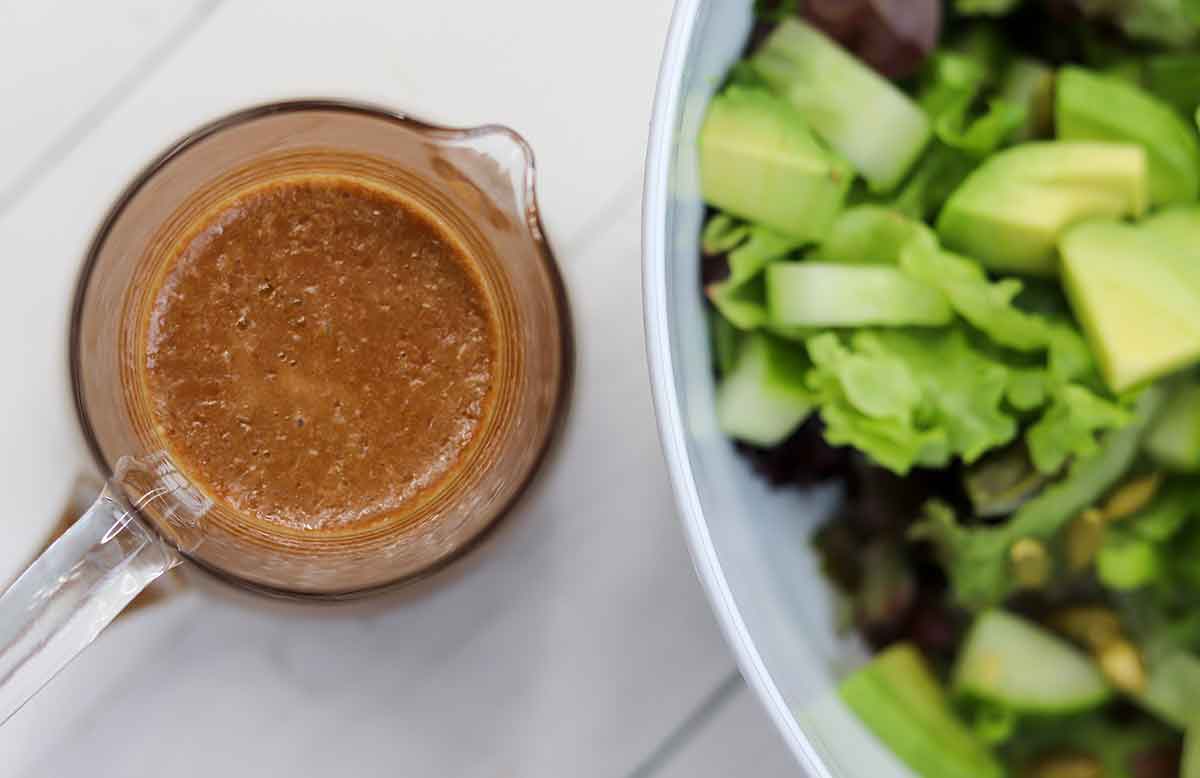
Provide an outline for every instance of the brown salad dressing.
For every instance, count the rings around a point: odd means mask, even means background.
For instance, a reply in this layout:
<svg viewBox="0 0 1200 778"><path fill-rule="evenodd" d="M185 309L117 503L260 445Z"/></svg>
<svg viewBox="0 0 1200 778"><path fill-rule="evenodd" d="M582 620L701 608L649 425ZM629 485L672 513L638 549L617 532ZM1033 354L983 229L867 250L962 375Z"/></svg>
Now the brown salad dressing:
<svg viewBox="0 0 1200 778"><path fill-rule="evenodd" d="M157 429L178 464L198 486L240 514L298 530L319 532L386 520L449 477L490 418L497 343L495 314L472 258L450 234L399 195L340 175L283 179L243 193L203 217L160 272L146 322L141 376Z"/></svg>

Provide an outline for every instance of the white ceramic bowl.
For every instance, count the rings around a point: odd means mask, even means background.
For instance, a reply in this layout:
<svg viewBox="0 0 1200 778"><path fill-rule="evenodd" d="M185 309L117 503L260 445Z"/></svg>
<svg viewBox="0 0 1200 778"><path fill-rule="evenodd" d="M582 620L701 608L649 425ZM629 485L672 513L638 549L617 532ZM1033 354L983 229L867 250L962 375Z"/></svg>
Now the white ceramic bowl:
<svg viewBox="0 0 1200 778"><path fill-rule="evenodd" d="M695 567L746 679L764 703L790 747L811 775L844 778L896 778L912 775L854 717L833 693L837 678L865 658L861 645L835 637L832 602L810 545L811 531L828 513L838 496L837 489L772 491L753 474L716 427L708 337L699 280L699 236L704 208L698 193L696 139L707 101L744 48L752 23L752 0L678 0L662 65L647 159L644 211L644 297L648 354L661 439Z"/></svg>

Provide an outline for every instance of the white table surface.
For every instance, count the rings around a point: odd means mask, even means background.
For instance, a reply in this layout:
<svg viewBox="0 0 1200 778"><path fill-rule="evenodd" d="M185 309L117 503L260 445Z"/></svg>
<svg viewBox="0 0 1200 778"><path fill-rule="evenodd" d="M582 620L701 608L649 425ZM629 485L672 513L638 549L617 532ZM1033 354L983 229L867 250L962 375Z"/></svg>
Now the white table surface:
<svg viewBox="0 0 1200 778"><path fill-rule="evenodd" d="M0 352L8 368L0 389L5 414L0 444L0 492L6 500L0 578L14 576L54 523L76 474L90 469L68 401L64 348L68 300L82 251L109 203L150 156L197 124L254 102L300 96L365 98L452 126L501 121L523 133L536 151L543 216L569 288L579 342L576 393L560 446L532 492L481 548L443 573L399 594L348 605L310 606L276 602L228 589L194 572L187 590L122 619L0 732L2 776L624 776L791 775L798 770L734 668L693 574L671 502L655 434L643 356L639 271L640 177L655 75L670 8L669 0L441 0L274 0L0 0L0 254L7 262L0 317Z"/></svg>

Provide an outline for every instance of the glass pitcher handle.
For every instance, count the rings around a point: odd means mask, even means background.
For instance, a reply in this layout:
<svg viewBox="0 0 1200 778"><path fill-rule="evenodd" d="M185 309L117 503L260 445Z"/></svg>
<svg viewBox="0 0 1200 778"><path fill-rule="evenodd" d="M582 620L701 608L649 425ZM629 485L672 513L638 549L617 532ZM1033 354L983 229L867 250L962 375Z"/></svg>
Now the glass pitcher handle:
<svg viewBox="0 0 1200 778"><path fill-rule="evenodd" d="M132 487L139 496L136 507L142 507L155 500L168 500L164 515L196 518L194 495L179 496L189 488L152 466L126 459L89 509L0 596L0 724L4 723L78 654L150 583L183 561L175 546L180 538L167 539L147 526L124 496ZM181 528L196 526L181 521Z"/></svg>

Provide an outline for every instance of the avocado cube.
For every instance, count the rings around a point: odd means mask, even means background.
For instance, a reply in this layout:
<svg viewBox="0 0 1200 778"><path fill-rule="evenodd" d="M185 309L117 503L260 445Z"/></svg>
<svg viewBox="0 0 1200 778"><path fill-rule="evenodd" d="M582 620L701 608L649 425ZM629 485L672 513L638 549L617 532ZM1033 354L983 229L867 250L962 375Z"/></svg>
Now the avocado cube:
<svg viewBox="0 0 1200 778"><path fill-rule="evenodd" d="M854 175L847 164L819 143L800 114L784 101L764 91L734 87L713 99L699 137L701 188L705 200L711 205L742 218L772 228L783 235L806 241L819 241L825 237L835 217L840 213Z"/></svg>
<svg viewBox="0 0 1200 778"><path fill-rule="evenodd" d="M1117 393L1200 360L1200 229L1199 218L1190 244L1178 238L1187 214L1166 213L1137 226L1113 221L1094 221L1079 225L1067 232L1060 243L1064 285L1076 317L1080 320L1109 387Z"/></svg>
<svg viewBox="0 0 1200 778"><path fill-rule="evenodd" d="M1082 141L1055 141L1023 143L994 155L978 168L951 194L938 219L936 228L946 248L973 257L992 270L1047 276L1057 273L1056 243L1069 226L1092 217L1140 216L1147 208L1147 168L1145 151L1135 144Z"/></svg>

